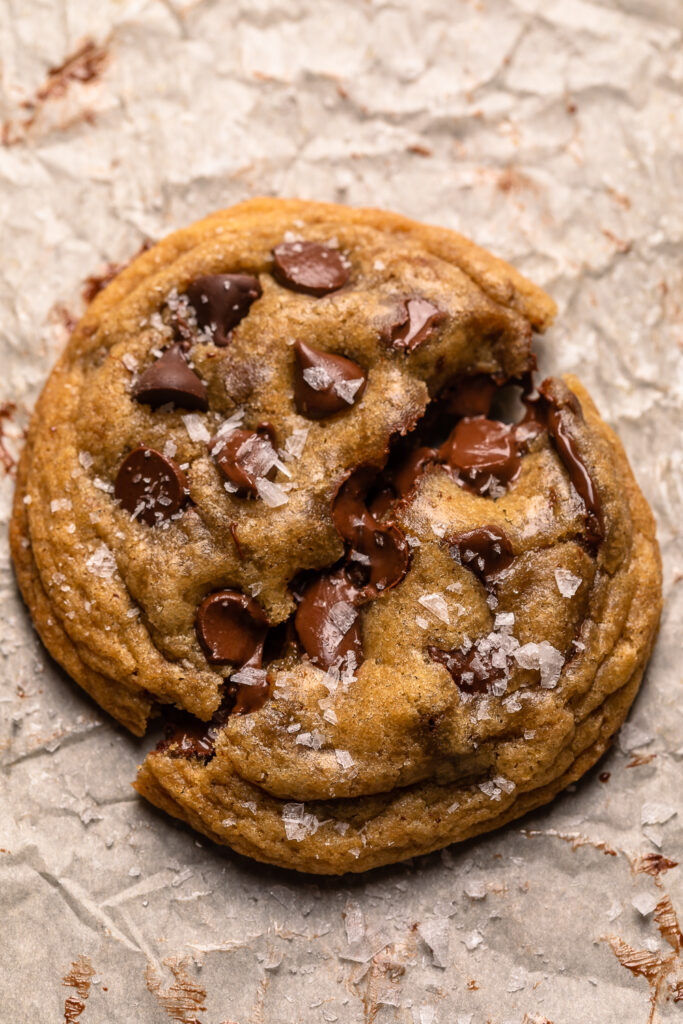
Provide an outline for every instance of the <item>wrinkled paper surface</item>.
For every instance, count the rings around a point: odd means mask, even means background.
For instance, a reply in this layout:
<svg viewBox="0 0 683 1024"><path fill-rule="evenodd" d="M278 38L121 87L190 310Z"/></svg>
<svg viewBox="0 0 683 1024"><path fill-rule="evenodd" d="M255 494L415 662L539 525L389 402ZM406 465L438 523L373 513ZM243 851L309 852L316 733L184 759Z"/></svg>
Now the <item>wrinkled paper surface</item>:
<svg viewBox="0 0 683 1024"><path fill-rule="evenodd" d="M134 254L142 243L252 194L290 195L381 206L462 231L509 260L551 292L561 307L557 325L538 345L543 372L576 371L620 434L657 517L664 559L666 599L661 638L629 723L599 768L548 807L491 836L416 861L353 878L318 880L252 864L212 845L148 807L129 786L150 743L127 736L50 662L31 630L2 541L2 678L0 684L0 1016L13 1023L52 1021L235 1024L486 1024L639 1024L682 1019L683 966L674 913L683 914L683 868L666 863L683 855L683 721L681 691L681 351L683 344L683 4L678 0L139 0L0 0L0 204L3 226L0 253L0 395L3 432L0 502L5 524L13 487L10 469L32 404L82 305L83 279Z"/></svg>

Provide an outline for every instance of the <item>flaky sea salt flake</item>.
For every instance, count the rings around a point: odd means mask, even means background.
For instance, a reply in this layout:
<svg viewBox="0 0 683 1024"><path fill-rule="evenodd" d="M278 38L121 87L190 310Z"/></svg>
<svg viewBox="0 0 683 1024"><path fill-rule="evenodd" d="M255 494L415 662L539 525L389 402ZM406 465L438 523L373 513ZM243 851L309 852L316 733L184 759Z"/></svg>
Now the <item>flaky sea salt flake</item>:
<svg viewBox="0 0 683 1024"><path fill-rule="evenodd" d="M181 417L190 438L193 442L205 442L209 441L211 436L204 423L201 416L196 413L188 413Z"/></svg>
<svg viewBox="0 0 683 1024"><path fill-rule="evenodd" d="M569 570L562 568L557 568L554 572L557 587L561 595L566 598L571 598L579 588L582 582L581 577L576 576Z"/></svg>
<svg viewBox="0 0 683 1024"><path fill-rule="evenodd" d="M419 603L429 610L438 619L446 624L450 624L450 619L447 605L443 596L436 593L425 594L418 598Z"/></svg>

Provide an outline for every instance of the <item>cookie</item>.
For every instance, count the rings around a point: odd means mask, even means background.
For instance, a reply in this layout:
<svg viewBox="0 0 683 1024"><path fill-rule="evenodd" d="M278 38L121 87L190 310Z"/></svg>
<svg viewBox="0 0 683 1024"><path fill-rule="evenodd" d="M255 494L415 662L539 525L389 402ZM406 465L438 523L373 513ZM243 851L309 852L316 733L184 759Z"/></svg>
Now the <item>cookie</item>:
<svg viewBox="0 0 683 1024"><path fill-rule="evenodd" d="M147 799L215 840L258 860L306 871L336 874L398 861L492 829L546 802L595 763L628 713L654 642L661 605L660 565L653 520L619 442L575 377L534 382L533 332L545 330L556 312L551 299L507 265L453 232L421 225L387 212L263 198L243 203L172 235L134 260L90 305L50 377L35 410L19 472L10 538L18 579L39 634L52 655L97 702L138 736L153 714L167 717L167 738L147 756L134 785Z"/></svg>

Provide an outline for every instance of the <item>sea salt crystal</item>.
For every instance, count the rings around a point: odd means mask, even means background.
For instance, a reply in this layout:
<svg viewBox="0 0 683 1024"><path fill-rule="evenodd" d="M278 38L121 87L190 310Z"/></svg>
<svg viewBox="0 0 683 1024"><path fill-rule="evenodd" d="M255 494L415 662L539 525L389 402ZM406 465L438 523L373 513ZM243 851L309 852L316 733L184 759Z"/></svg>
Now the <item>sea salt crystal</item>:
<svg viewBox="0 0 683 1024"><path fill-rule="evenodd" d="M419 603L429 610L442 622L449 624L450 620L448 609L446 602L442 595L435 593L422 595L418 599Z"/></svg>
<svg viewBox="0 0 683 1024"><path fill-rule="evenodd" d="M163 455L167 458L173 458L176 454L177 450L177 446L174 441L169 439L165 441L162 451Z"/></svg>
<svg viewBox="0 0 683 1024"><path fill-rule="evenodd" d="M447 917L440 917L427 920L418 925L418 933L431 950L434 966L441 968L447 967L449 948L449 926Z"/></svg>
<svg viewBox="0 0 683 1024"><path fill-rule="evenodd" d="M136 357L131 353L124 353L121 360L125 368L132 373L136 371L138 367L138 363Z"/></svg>
<svg viewBox="0 0 683 1024"><path fill-rule="evenodd" d="M375 259L373 265L373 269L378 270L376 271L381 271L385 269L385 263L380 259Z"/></svg>
<svg viewBox="0 0 683 1024"><path fill-rule="evenodd" d="M540 687L550 689L555 687L559 679L564 662L562 654L547 641L543 641L539 644L535 643L528 643L515 650L513 655L521 667L527 669L540 669L541 674Z"/></svg>
<svg viewBox="0 0 683 1024"><path fill-rule="evenodd" d="M511 631L514 625L515 619L514 613L510 612L500 612L496 614L494 622L494 631L508 632Z"/></svg>
<svg viewBox="0 0 683 1024"><path fill-rule="evenodd" d="M356 764L354 759L348 750L336 749L335 752L336 759L343 771L348 771Z"/></svg>
<svg viewBox="0 0 683 1024"><path fill-rule="evenodd" d="M631 900L633 907L638 910L641 915L645 917L652 913L655 909L659 899L657 895L645 892L639 892Z"/></svg>
<svg viewBox="0 0 683 1024"><path fill-rule="evenodd" d="M486 886L483 881L469 880L464 887L464 892L470 899L477 900L484 899L487 894Z"/></svg>
<svg viewBox="0 0 683 1024"><path fill-rule="evenodd" d="M265 683L267 675L266 670L250 666L244 666L236 672L230 677L230 681L242 685L253 686Z"/></svg>
<svg viewBox="0 0 683 1024"><path fill-rule="evenodd" d="M336 713L332 708L328 708L323 711L322 716L324 720L332 724L337 724L338 720Z"/></svg>
<svg viewBox="0 0 683 1024"><path fill-rule="evenodd" d="M250 475L256 478L266 477L278 460L275 451L271 445L263 443L263 438L257 434L251 434L238 448L236 454L237 459L241 462L245 471Z"/></svg>
<svg viewBox="0 0 683 1024"><path fill-rule="evenodd" d="M488 781L478 784L478 788L487 796L492 800L497 801L501 799L501 789L492 781Z"/></svg>
<svg viewBox="0 0 683 1024"><path fill-rule="evenodd" d="M621 728L618 735L618 742L619 746L624 753L629 753L635 749L649 745L653 740L653 736L649 734L639 727L627 721Z"/></svg>
<svg viewBox="0 0 683 1024"><path fill-rule="evenodd" d="M503 702L505 709L510 713L518 711L522 708L522 704L520 700L518 695L514 693Z"/></svg>
<svg viewBox="0 0 683 1024"><path fill-rule="evenodd" d="M428 620L421 616L416 616L415 620L416 624L420 629L425 630L430 626Z"/></svg>
<svg viewBox="0 0 683 1024"><path fill-rule="evenodd" d="M285 441L285 452L293 458L300 458L303 452L309 433L309 428L304 428L293 431Z"/></svg>
<svg viewBox="0 0 683 1024"><path fill-rule="evenodd" d="M510 993L522 990L526 988L528 977L527 973L522 966L515 966L512 970L506 986L506 991Z"/></svg>
<svg viewBox="0 0 683 1024"><path fill-rule="evenodd" d="M482 944L483 940L483 935L476 929L471 932L462 940L468 950L472 951Z"/></svg>
<svg viewBox="0 0 683 1024"><path fill-rule="evenodd" d="M209 441L211 436L204 423L200 415L196 413L188 413L181 417L190 439L195 442L204 442Z"/></svg>
<svg viewBox="0 0 683 1024"><path fill-rule="evenodd" d="M493 611L498 605L498 599L496 595L492 593L489 593L486 599L486 602L489 608Z"/></svg>
<svg viewBox="0 0 683 1024"><path fill-rule="evenodd" d="M300 731L301 727L301 723L294 723L287 726L286 731L289 733L295 733Z"/></svg>
<svg viewBox="0 0 683 1024"><path fill-rule="evenodd" d="M439 538L443 538L447 528L447 524L440 522L431 522L430 525L433 533Z"/></svg>
<svg viewBox="0 0 683 1024"><path fill-rule="evenodd" d="M274 508L282 506L288 502L287 494L283 491L282 487L277 484L272 482L265 478L260 478L255 481L255 485L258 495L268 507Z"/></svg>
<svg viewBox="0 0 683 1024"><path fill-rule="evenodd" d="M301 842L308 836L316 833L321 823L313 814L306 812L304 803L286 803L282 811L282 819L287 839Z"/></svg>
<svg viewBox="0 0 683 1024"><path fill-rule="evenodd" d="M582 579L572 573L568 570L563 568L557 568L554 573L555 578L558 589L561 595L566 598L572 597L576 592L582 583Z"/></svg>
<svg viewBox="0 0 683 1024"><path fill-rule="evenodd" d="M85 563L87 569L94 575L104 579L111 578L114 574L117 568L115 557L106 544L101 543L88 558Z"/></svg>
<svg viewBox="0 0 683 1024"><path fill-rule="evenodd" d="M306 383L315 391L321 391L330 387L333 382L332 378L326 370L322 367L310 367L303 370L302 375Z"/></svg>
<svg viewBox="0 0 683 1024"><path fill-rule="evenodd" d="M342 380L336 382L333 387L333 391L346 402L351 405L354 401L357 393L364 383L364 378L358 378L360 379Z"/></svg>
<svg viewBox="0 0 683 1024"><path fill-rule="evenodd" d="M321 748L325 741L325 737L318 730L313 730L310 732L301 732L296 737L295 744L302 745L317 750Z"/></svg>
<svg viewBox="0 0 683 1024"><path fill-rule="evenodd" d="M93 486L98 489L106 493L113 493L114 489L114 485L96 476L93 480Z"/></svg>
<svg viewBox="0 0 683 1024"><path fill-rule="evenodd" d="M664 824L672 817L677 814L677 810L673 807L667 804L658 802L646 802L641 809L641 825L647 825Z"/></svg>
<svg viewBox="0 0 683 1024"><path fill-rule="evenodd" d="M614 900L611 905L607 913L608 920L611 922L617 919L621 914L623 910L623 905L618 901Z"/></svg>
<svg viewBox="0 0 683 1024"><path fill-rule="evenodd" d="M500 789L509 794L513 792L516 788L515 783L508 779L502 776L493 776L493 781Z"/></svg>
<svg viewBox="0 0 683 1024"><path fill-rule="evenodd" d="M330 607L328 615L330 620L339 631L342 637L346 635L356 621L358 613L354 606L347 602L339 601Z"/></svg>
<svg viewBox="0 0 683 1024"><path fill-rule="evenodd" d="M353 902L349 902L345 907L343 917L348 945L353 945L361 941L364 937L366 933L366 928L363 913L359 905Z"/></svg>
<svg viewBox="0 0 683 1024"><path fill-rule="evenodd" d="M80 451L78 455L78 459L81 466L86 470L92 467L94 460L92 454L86 451Z"/></svg>
<svg viewBox="0 0 683 1024"><path fill-rule="evenodd" d="M66 498L52 500L49 507L52 514L58 511L64 511L72 509L72 504L70 499Z"/></svg>

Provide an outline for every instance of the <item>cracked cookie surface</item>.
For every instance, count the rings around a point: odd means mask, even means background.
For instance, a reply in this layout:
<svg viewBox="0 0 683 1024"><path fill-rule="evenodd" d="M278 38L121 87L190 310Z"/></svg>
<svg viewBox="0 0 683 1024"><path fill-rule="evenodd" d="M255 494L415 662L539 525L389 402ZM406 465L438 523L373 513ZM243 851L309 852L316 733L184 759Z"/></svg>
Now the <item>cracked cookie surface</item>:
<svg viewBox="0 0 683 1024"><path fill-rule="evenodd" d="M37 404L20 469L10 537L18 578L38 631L53 656L108 711L139 736L157 709L179 709L185 717L140 769L136 786L148 799L216 840L257 859L322 874L356 871L434 849L498 826L550 798L597 761L629 710L654 641L661 607L659 557L652 518L620 445L577 380L550 378L533 388L532 332L549 326L553 301L510 267L451 231L427 227L393 214L296 201L254 199L178 232L139 256L89 306Z"/></svg>

